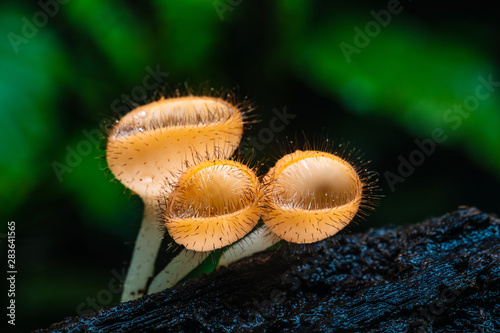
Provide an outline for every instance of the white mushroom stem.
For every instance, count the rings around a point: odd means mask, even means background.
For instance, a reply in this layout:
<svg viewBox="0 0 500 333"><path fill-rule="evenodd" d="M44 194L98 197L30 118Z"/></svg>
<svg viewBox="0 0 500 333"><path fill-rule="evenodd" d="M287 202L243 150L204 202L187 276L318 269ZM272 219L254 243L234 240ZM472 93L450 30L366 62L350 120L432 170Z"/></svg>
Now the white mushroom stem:
<svg viewBox="0 0 500 333"><path fill-rule="evenodd" d="M136 242L130 265L127 274L123 287L123 291L121 301L124 302L136 299L145 295L148 281L153 275L154 271L155 263L163 237L163 231L156 222L155 207L144 199L145 204L143 220Z"/></svg>
<svg viewBox="0 0 500 333"><path fill-rule="evenodd" d="M219 261L219 266L226 266L243 258L248 257L258 252L262 252L279 241L279 239L269 231L267 227L263 226L254 231L244 238L236 243L230 246L222 255Z"/></svg>
<svg viewBox="0 0 500 333"><path fill-rule="evenodd" d="M173 286L188 274L195 268L205 259L209 256L210 252L197 252L185 249L184 249L154 278L148 290L148 294L150 294L162 291Z"/></svg>
<svg viewBox="0 0 500 333"><path fill-rule="evenodd" d="M148 294L159 292L172 287L186 276L211 254L208 252L198 252L184 249L160 272L155 276L148 289ZM226 266L241 259L265 250L280 240L274 235L264 226L251 233L243 239L229 247L221 256L218 266Z"/></svg>

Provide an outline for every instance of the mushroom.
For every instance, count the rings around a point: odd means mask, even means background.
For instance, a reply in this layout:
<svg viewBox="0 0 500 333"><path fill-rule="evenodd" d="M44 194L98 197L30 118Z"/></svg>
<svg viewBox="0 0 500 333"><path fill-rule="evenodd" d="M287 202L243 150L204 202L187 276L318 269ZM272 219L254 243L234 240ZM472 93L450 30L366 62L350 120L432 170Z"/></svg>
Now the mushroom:
<svg viewBox="0 0 500 333"><path fill-rule="evenodd" d="M172 286L199 263L208 256L209 251L220 249L234 243L249 233L257 224L262 215L261 199L263 194L261 184L253 170L241 163L231 160L218 159L204 161L186 169L169 196L165 198L160 207L165 225L169 235L174 241L187 249L155 277L147 293L154 293Z"/></svg>
<svg viewBox="0 0 500 333"><path fill-rule="evenodd" d="M354 217L360 213L360 208L371 207L371 202L374 184L365 176L365 171L358 175L360 169L353 166L345 160L334 154L321 151L305 150L298 150L293 153L283 156L267 174L264 181L267 185L265 200L267 208L263 217L264 222L271 232L281 239L294 243L313 243L334 235L351 222Z"/></svg>
<svg viewBox="0 0 500 333"><path fill-rule="evenodd" d="M201 159L226 158L231 156L240 143L244 126L244 116L238 105L216 97L194 96L165 98L136 108L120 119L109 134L106 151L106 156L109 168L116 178L143 199L145 208L143 221L136 242L129 269L123 287L122 302L141 297L145 292L148 281L154 272L154 265L164 232L156 222L155 214L158 196L167 196L165 183L174 182L178 174L188 166Z"/></svg>
<svg viewBox="0 0 500 333"><path fill-rule="evenodd" d="M208 160L192 166L184 172L165 204L163 221L169 234L175 242L190 250L202 252L215 250L231 244L242 238L252 230L260 218L262 210L260 204L262 193L260 182L254 172L247 166L236 161L216 159L218 160Z"/></svg>
<svg viewBox="0 0 500 333"><path fill-rule="evenodd" d="M296 243L312 243L334 235L348 224L357 216L366 215L367 210L373 209L378 200L375 174L366 169L366 164L354 156L356 152L342 153L348 157L344 159L333 153L312 150L298 151L286 155L279 159L274 167L269 170L263 180L263 187L265 191L263 203L265 207L263 217L264 225L252 232L241 241L228 248L222 255L219 261L219 266L227 265L238 260L257 252L263 251L281 240Z"/></svg>

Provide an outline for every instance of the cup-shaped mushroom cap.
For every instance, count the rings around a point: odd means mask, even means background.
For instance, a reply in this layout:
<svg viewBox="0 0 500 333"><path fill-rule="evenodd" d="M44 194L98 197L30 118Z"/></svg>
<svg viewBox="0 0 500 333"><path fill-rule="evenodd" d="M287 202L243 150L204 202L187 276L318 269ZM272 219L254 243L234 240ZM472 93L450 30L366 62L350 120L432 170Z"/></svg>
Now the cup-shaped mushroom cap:
<svg viewBox="0 0 500 333"><path fill-rule="evenodd" d="M264 182L266 186L265 196L266 210L262 219L270 230L280 238L290 242L299 243L312 243L333 235L346 226L356 216L362 200L363 185L356 171L349 163L337 156L329 153L318 151L302 151L298 150L281 158L266 176Z"/></svg>
<svg viewBox="0 0 500 333"><path fill-rule="evenodd" d="M237 106L218 98L189 96L176 98L164 99L136 108L124 116L113 129L108 139L107 150L107 160L110 169L118 180L142 197L156 197L165 185L165 180L171 180L172 175L179 172L200 159L228 158L232 155L239 144L243 133L244 121L243 116Z"/></svg>
<svg viewBox="0 0 500 333"><path fill-rule="evenodd" d="M230 160L209 160L188 168L180 178L178 183L167 200L163 208L164 222L168 232L175 242L195 251L211 251L232 244L246 235L255 227L262 214L261 200L262 192L260 183L254 172L246 166L238 162Z"/></svg>

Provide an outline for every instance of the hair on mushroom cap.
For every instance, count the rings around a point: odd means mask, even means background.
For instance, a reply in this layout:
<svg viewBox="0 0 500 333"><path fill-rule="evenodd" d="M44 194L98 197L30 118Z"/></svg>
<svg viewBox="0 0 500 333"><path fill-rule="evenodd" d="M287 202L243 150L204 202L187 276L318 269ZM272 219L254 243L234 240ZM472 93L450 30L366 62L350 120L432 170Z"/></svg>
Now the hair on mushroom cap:
<svg viewBox="0 0 500 333"><path fill-rule="evenodd" d="M204 96L186 96L166 99L162 98L157 101L141 106L133 110L120 119L111 132L108 138L107 153L108 166L118 180L142 197L158 195L163 185L164 179L170 177L173 172L180 170L193 163L193 156L206 156L210 158L223 156L229 158L238 147L243 133L245 122L244 114L238 106L220 98Z"/></svg>
<svg viewBox="0 0 500 333"><path fill-rule="evenodd" d="M168 232L175 242L195 251L211 251L231 244L242 238L254 228L263 213L260 203L263 194L260 182L252 169L236 161L219 159L201 162L186 169L175 188L160 206L160 214Z"/></svg>
<svg viewBox="0 0 500 333"><path fill-rule="evenodd" d="M195 96L189 89L184 97L177 89L175 95L168 98L163 97L136 108L123 116L108 133L106 149L106 159L109 169L117 179L143 199L145 206L143 221L135 244L134 251L123 289L122 301L138 298L144 293L153 274L156 259L164 232L157 224L155 213L158 197L169 194L165 192L165 183L174 181L176 176L199 159L229 158L239 146L246 122L247 104L237 102L233 93L216 96L211 89L210 94Z"/></svg>
<svg viewBox="0 0 500 333"><path fill-rule="evenodd" d="M297 150L284 156L268 172L264 179L266 189L264 202L266 206L263 221L274 234L281 239L295 243L312 243L334 235L352 221L356 216L363 215L367 209L371 209L378 199L374 192L376 186L373 178L373 174L365 169L365 164L356 159L355 163L350 162L332 153L314 150Z"/></svg>

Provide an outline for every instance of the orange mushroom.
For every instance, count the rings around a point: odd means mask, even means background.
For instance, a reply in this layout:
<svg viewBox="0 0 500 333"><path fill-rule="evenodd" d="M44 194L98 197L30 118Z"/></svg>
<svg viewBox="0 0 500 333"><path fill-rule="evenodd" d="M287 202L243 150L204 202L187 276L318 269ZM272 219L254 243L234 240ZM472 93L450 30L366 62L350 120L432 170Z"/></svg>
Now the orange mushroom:
<svg viewBox="0 0 500 333"><path fill-rule="evenodd" d="M265 177L266 189L265 203L266 208L263 220L265 224L278 238L295 243L310 243L322 240L335 234L349 224L358 213L364 202L369 199L373 184L368 181L364 182L364 178L358 174L358 170L346 161L338 156L327 152L309 150L305 151L298 150L281 158Z"/></svg>
<svg viewBox="0 0 500 333"><path fill-rule="evenodd" d="M243 112L237 105L217 97L197 96L186 96L159 100L139 107L122 117L109 134L106 151L106 156L109 168L116 178L143 199L145 206L144 219L136 242L134 251L123 289L122 302L141 297L145 292L148 281L153 273L155 260L163 237L163 232L156 220L155 214L157 198L168 194L161 192L169 188L164 185L174 181L180 172L196 161L203 159L228 158L232 155L240 142L245 124Z"/></svg>
<svg viewBox="0 0 500 333"><path fill-rule="evenodd" d="M168 198L164 208L164 222L169 234L175 242L182 245L188 249L201 252L215 250L231 244L242 238L254 228L262 214L261 200L262 192L260 183L254 172L248 167L238 162L230 160L208 160L195 165L188 168L180 178L175 189Z"/></svg>

